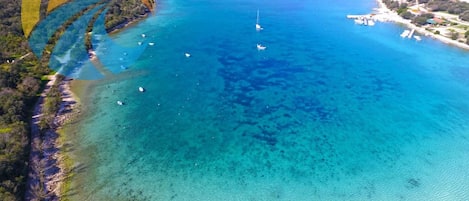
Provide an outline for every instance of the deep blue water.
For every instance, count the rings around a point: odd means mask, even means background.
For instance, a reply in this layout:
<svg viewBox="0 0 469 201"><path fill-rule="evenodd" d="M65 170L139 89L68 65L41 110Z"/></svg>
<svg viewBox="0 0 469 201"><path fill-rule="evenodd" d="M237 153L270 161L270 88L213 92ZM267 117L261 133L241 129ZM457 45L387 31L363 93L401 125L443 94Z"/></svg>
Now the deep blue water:
<svg viewBox="0 0 469 201"><path fill-rule="evenodd" d="M112 37L115 43L124 46L134 46L139 42L153 42L136 62L127 64L125 72L100 80L90 95L89 114L81 123L75 154L79 163L86 167L75 176L73 200L326 200L469 200L469 126L469 52L445 45L426 37L419 42L398 37L405 27L389 23L378 23L372 27L359 26L344 17L348 14L368 14L376 4L369 0L304 1L194 0L159 0L157 13L141 23ZM98 56L104 56L110 61L123 61L128 54L103 42L98 48ZM263 30L257 33L254 26L258 8ZM268 47L264 52L256 50L257 42ZM137 86L145 87L146 93L138 93ZM125 106L116 105L117 100L123 101ZM193 56L186 58L184 52L188 52Z"/></svg>

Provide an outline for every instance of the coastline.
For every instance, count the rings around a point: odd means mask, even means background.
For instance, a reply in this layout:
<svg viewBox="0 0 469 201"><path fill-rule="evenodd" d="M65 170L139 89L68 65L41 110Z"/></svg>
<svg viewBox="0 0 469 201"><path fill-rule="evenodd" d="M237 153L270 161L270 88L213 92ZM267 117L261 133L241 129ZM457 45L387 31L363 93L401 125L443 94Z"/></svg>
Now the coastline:
<svg viewBox="0 0 469 201"><path fill-rule="evenodd" d="M122 30L134 25L135 24L148 17L149 15L154 14L154 13L156 6L156 1L144 0L142 0L142 3L146 6L148 10L143 14L138 16L138 17L130 19L130 20L122 22L118 25L107 30L108 32L108 34L115 34L121 31Z"/></svg>
<svg viewBox="0 0 469 201"><path fill-rule="evenodd" d="M76 99L70 89L70 79L65 79L57 83L57 75L51 75L45 89L42 93L35 106L33 117L31 120L31 150L29 162L30 170L28 176L26 196L26 200L46 199L49 200L59 200L61 184L65 177L63 164L62 161L63 157L60 152L62 145L57 142L59 135L57 131L64 125L80 113ZM48 93L54 84L58 85L61 96L61 101L59 110L54 118L52 127L44 130L40 130L40 123L43 117L43 106Z"/></svg>
<svg viewBox="0 0 469 201"><path fill-rule="evenodd" d="M69 139L68 133L72 124L80 119L84 114L86 102L86 94L94 82L87 80L75 80L66 78L58 84L61 98L60 108L54 118L54 127L41 133L39 125L42 115L43 104L49 90L56 81L56 75L50 75L49 80L34 107L33 116L31 120L31 148L29 160L29 167L26 191L25 196L25 200L62 200L70 190L73 175L73 171L80 168L73 162L73 157L68 153L71 145ZM110 30L109 34L115 34L140 22L152 14L155 10L151 10L140 17L132 19Z"/></svg>
<svg viewBox="0 0 469 201"><path fill-rule="evenodd" d="M147 17L153 13L154 12L147 12L143 15L142 15L138 18L133 19L127 22L125 22L118 26L114 27L109 30L108 34L114 34L118 33L123 30L133 26L142 20L147 18Z"/></svg>
<svg viewBox="0 0 469 201"><path fill-rule="evenodd" d="M398 15L397 12L390 10L383 1L384 0L377 0L379 13L385 15L385 19L392 22L396 23L401 24L411 29L413 29L417 32L426 36L440 41L446 44L467 50L469 50L469 45L456 41L458 40L453 40L444 36L437 34L434 33L425 29L426 28L419 27L411 22L411 20L407 20Z"/></svg>
<svg viewBox="0 0 469 201"><path fill-rule="evenodd" d="M44 186L52 193L60 200L62 192L62 183L66 178L67 174L66 172L68 168L65 165L64 159L68 157L64 155L63 150L65 143L59 139L64 137L60 131L69 123L77 119L81 114L81 105L74 93L71 90L71 82L74 80L66 79L60 83L59 87L62 101L59 111L54 120L54 124L58 126L46 132L43 146L52 150L53 151L49 152L47 157L53 161L55 161L54 165L57 171L46 178L45 184Z"/></svg>
<svg viewBox="0 0 469 201"><path fill-rule="evenodd" d="M61 170L61 174L57 174L55 180L60 181L56 183L57 189L56 193L59 200L68 200L65 198L71 191L71 185L74 174L74 171L80 169L80 164L75 164L72 153L74 144L72 143L73 139L72 134L74 129L73 125L81 119L86 113L86 94L94 82L87 80L71 80L66 82L61 89L64 89L63 94L70 94L70 97L77 103L70 110L69 115L57 116L56 121L63 122L62 126L57 129L58 136L55 140L57 149L58 147L61 151L56 154L60 160L58 160L58 165Z"/></svg>

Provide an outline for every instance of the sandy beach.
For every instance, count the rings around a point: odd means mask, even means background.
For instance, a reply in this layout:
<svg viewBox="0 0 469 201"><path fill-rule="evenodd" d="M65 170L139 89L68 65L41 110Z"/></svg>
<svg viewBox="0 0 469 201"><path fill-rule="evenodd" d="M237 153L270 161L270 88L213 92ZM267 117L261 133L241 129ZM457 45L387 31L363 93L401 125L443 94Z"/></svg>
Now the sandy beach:
<svg viewBox="0 0 469 201"><path fill-rule="evenodd" d="M52 128L41 131L39 126L40 122L43 117L43 106L46 95L57 80L57 75L49 76L49 80L35 107L33 117L31 121L31 141L30 166L30 172L28 176L27 192L25 198L28 200L45 199L50 200L59 200L61 183L65 177L64 172L62 156L60 155L61 147L57 140L59 137L58 130L66 123L71 120L80 113L77 102L75 97L70 89L71 79L65 79L58 84L61 95L61 100L60 108L55 117Z"/></svg>
<svg viewBox="0 0 469 201"><path fill-rule="evenodd" d="M415 31L428 37L430 37L441 41L444 43L461 48L468 50L469 50L469 45L459 42L438 34L436 34L421 27L416 26L415 24L411 23L411 20L407 20L398 15L396 12L389 9L387 7L382 0L377 0L379 6L378 11L378 18L382 18L386 21L390 21L396 23L398 23L404 25L410 29L414 29Z"/></svg>

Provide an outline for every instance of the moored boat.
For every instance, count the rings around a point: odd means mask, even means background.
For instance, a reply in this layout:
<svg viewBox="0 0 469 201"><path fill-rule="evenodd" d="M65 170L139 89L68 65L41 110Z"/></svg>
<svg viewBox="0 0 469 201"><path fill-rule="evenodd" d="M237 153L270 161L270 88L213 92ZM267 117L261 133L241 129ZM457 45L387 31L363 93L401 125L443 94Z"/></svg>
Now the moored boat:
<svg viewBox="0 0 469 201"><path fill-rule="evenodd" d="M265 50L266 48L266 47L260 44L257 44L257 49L260 50Z"/></svg>
<svg viewBox="0 0 469 201"><path fill-rule="evenodd" d="M403 38L407 37L410 33L410 30L404 30L401 34L400 36Z"/></svg>
<svg viewBox="0 0 469 201"><path fill-rule="evenodd" d="M263 30L263 29L259 22L259 8L257 11L256 27L256 31L260 31Z"/></svg>

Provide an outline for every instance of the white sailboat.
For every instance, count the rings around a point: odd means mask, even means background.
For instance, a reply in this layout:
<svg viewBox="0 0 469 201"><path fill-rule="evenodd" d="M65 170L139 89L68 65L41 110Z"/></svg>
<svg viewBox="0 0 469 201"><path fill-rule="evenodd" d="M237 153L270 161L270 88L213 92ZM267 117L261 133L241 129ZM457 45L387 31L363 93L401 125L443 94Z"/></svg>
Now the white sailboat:
<svg viewBox="0 0 469 201"><path fill-rule="evenodd" d="M258 8L257 13L256 27L256 31L258 31L263 30L263 29L259 23L259 10Z"/></svg>

